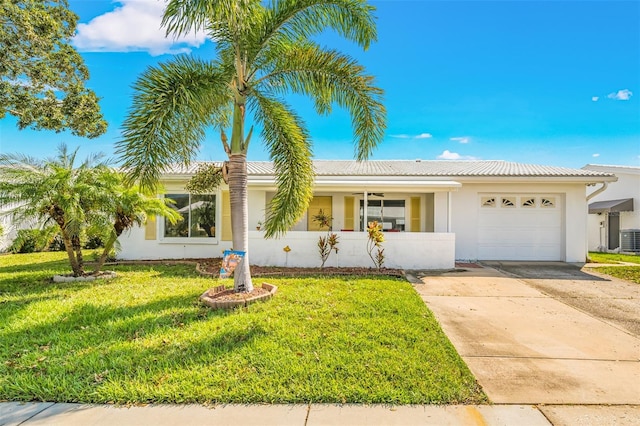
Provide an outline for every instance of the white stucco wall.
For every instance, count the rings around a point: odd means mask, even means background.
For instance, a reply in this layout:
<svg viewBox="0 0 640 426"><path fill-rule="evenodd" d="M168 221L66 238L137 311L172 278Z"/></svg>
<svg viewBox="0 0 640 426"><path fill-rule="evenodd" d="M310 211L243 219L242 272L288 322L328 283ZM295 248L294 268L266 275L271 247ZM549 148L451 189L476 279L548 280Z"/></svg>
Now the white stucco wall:
<svg viewBox="0 0 640 426"><path fill-rule="evenodd" d="M264 221L265 207L273 194L264 190L248 190L249 214L250 262L257 265L316 267L321 263L317 247L318 237L326 233L306 231L306 216L288 233L280 239L264 240L262 231L256 231L255 226L259 220ZM385 266L394 268L417 269L446 269L455 267L455 238L454 234L438 233L421 233L401 232L399 233L385 233ZM119 237L122 250L118 253L118 258L136 260L178 259L220 257L223 251L232 247L231 241L221 241L219 232L217 238L187 239L163 238L163 219L159 219L157 225L157 240L145 240L145 228L135 228ZM366 232L336 232L340 235L339 254L330 256L326 266L349 266L372 267L373 263L366 253ZM334 229L342 229L344 220L344 193L329 193L319 192L314 195L331 195L333 200ZM406 199L406 219L408 224L411 213L409 200L412 194L402 193L394 194L388 193L388 199ZM436 223L440 222L446 231L446 204L435 213ZM174 182L167 186L167 194L183 192L182 182ZM221 223L221 209L218 208L216 224ZM288 245L293 250L287 255L282 249ZM446 193L437 195L446 202ZM424 205L425 195L420 196ZM358 196L355 205L359 205ZM221 191L216 194L221 198Z"/></svg>
<svg viewBox="0 0 640 426"><path fill-rule="evenodd" d="M640 167L586 165L584 169L614 173L619 180L609 183L606 190L595 196L588 202L591 203L599 201L616 200L620 199L633 198L634 207L634 211L630 212L620 212L620 230L631 229L640 229ZM601 246L606 246L608 241L607 230L607 214L588 214L588 247L590 251L596 251ZM598 185L587 187L587 194L590 194L598 190L603 185Z"/></svg>
<svg viewBox="0 0 640 426"><path fill-rule="evenodd" d="M428 233L410 233L386 233L383 245L385 256L385 266L393 268L416 269L446 269L455 267L455 238L454 234ZM278 239L264 239L263 231L249 231L250 260L252 264L266 266L284 266L319 267L321 262L317 247L318 237L327 234L322 232L292 231ZM131 260L178 259L220 257L225 249L231 248L231 243L226 241L215 242L208 239L183 243L144 239L144 228L136 228L123 235L120 240L123 250L118 254L118 258ZM365 232L336 232L339 236L338 255L332 252L325 266L349 266L374 267L367 253L367 237ZM291 249L288 255L283 249L288 245Z"/></svg>
<svg viewBox="0 0 640 426"><path fill-rule="evenodd" d="M584 262L586 257L586 209L585 184L562 184L524 183L499 184L485 183L464 183L461 189L456 192L452 192L452 230L456 235L456 259L463 260L478 260L478 246L479 194L484 193L507 194L545 194L560 197L562 201L563 242L562 253L564 262Z"/></svg>
<svg viewBox="0 0 640 426"><path fill-rule="evenodd" d="M434 206L433 211L434 233L420 232L384 233L387 240L384 245L388 267L427 269L452 268L455 260L478 260L478 233L479 193L509 194L541 194L552 195L561 200L562 230L561 260L572 262L584 262L586 255L587 207L584 184L578 183L563 184L538 182L507 183L503 184L463 182L463 187L451 193L451 212L448 211L447 192L435 192L433 196ZM278 240L264 240L261 232L254 230L257 222L264 219L264 210L270 196L268 190L249 190L249 218L251 263L261 265L278 265L319 266L320 260L317 251L318 232L307 232L305 219L283 238ZM162 239L162 223L158 223L158 240L144 240L144 229L135 229L120 238L123 250L118 257L125 259L168 259L216 257L221 255L223 250L231 248L231 243L212 239L190 240ZM366 234L362 232L340 232L340 250L338 256L331 255L327 265L336 266L336 262L342 266L372 266L366 251ZM344 216L344 195L349 193L317 193L317 195L333 195L334 230L341 229ZM409 198L412 194L395 194L387 190L384 199ZM292 250L287 257L283 249L288 244ZM426 196L421 193L422 207L426 207ZM408 202L406 213L408 223L410 212ZM449 225L452 233L446 233Z"/></svg>
<svg viewBox="0 0 640 426"><path fill-rule="evenodd" d="M392 268L417 269L447 269L455 267L455 238L454 234L397 232L398 233L385 233L385 240L383 246L385 257L384 266ZM258 265L271 266L284 266L319 267L321 262L317 246L318 238L327 234L323 232L303 232L295 231L287 233L283 238L275 240L265 240L262 236L262 232L250 232L251 263ZM373 263L367 253L367 234L363 232L335 232L339 237L338 254L332 252L324 266L349 266L374 267ZM285 246L289 246L291 250L288 254L283 250Z"/></svg>

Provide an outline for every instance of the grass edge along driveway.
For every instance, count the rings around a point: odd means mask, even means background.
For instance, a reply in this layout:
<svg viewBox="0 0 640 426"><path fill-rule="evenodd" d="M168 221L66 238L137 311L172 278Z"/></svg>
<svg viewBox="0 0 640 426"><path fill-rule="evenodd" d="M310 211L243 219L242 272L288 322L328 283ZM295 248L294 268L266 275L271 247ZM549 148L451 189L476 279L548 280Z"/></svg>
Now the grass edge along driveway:
<svg viewBox="0 0 640 426"><path fill-rule="evenodd" d="M67 272L62 253L37 254L0 256L0 400L102 403L285 403L310 402L415 404L483 403L487 401L478 384L418 295L407 281L385 277L337 277L267 278L280 289L271 301L230 312L214 311L199 304L198 296L217 281L199 276L191 265L116 266L119 277L114 280L72 284L53 284L49 278L55 273Z"/></svg>
<svg viewBox="0 0 640 426"><path fill-rule="evenodd" d="M640 284L640 255L634 255L614 253L609 253L589 252L589 258L592 263L615 264L622 262L626 263L619 266L600 266L594 265L598 268L595 271L638 284Z"/></svg>

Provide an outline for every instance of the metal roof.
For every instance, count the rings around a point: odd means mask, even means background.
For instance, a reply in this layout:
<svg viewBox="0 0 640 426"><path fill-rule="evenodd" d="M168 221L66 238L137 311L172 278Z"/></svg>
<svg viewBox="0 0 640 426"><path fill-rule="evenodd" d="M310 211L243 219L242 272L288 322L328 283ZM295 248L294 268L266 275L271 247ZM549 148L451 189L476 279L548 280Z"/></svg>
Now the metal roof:
<svg viewBox="0 0 640 426"><path fill-rule="evenodd" d="M633 198L625 198L627 199L610 200L594 202L589 205L589 214L602 213L613 212L634 211Z"/></svg>
<svg viewBox="0 0 640 426"><path fill-rule="evenodd" d="M607 172L617 174L621 173L632 174L640 174L640 166L616 165L614 165L586 164L582 169L596 171Z"/></svg>
<svg viewBox="0 0 640 426"><path fill-rule="evenodd" d="M474 160L458 161L448 160L444 161L428 160L372 160L359 162L354 160L317 160L313 162L317 177L328 176L357 176L438 177L578 177L582 178L595 177L614 177L614 174L608 172L560 167L518 163L498 160ZM249 176L274 176L273 163L264 161L247 161L247 169ZM194 162L189 167L179 166L172 167L166 174L171 175L194 174L201 162ZM221 166L223 162L213 162Z"/></svg>

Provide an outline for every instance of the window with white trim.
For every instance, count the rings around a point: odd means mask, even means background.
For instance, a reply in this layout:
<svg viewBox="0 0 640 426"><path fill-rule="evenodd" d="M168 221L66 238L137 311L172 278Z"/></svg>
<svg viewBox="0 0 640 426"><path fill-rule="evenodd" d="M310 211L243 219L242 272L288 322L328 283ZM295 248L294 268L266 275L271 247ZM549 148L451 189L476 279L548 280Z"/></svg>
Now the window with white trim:
<svg viewBox="0 0 640 426"><path fill-rule="evenodd" d="M165 238L216 238L216 196L211 194L195 195L197 194L166 194L165 197L174 201L169 205L182 215L183 220L172 225L168 220L164 220L164 232L163 234Z"/></svg>

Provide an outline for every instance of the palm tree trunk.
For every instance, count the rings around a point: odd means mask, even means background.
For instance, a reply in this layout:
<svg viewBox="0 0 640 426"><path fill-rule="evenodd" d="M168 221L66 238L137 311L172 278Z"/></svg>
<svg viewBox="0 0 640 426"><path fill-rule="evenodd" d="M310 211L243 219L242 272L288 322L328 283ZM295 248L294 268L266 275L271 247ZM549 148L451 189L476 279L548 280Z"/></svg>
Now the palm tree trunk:
<svg viewBox="0 0 640 426"><path fill-rule="evenodd" d="M231 220L234 250L244 251L245 255L243 259L237 267L234 273L234 292L249 292L253 291L253 286L251 278L249 263L248 240L248 208L246 154L231 154L229 157L228 174L230 197Z"/></svg>
<svg viewBox="0 0 640 426"><path fill-rule="evenodd" d="M81 269L76 258L74 249L73 244L70 237L62 229L61 233L62 237L72 270L74 276L79 276L83 273Z"/></svg>
<svg viewBox="0 0 640 426"><path fill-rule="evenodd" d="M107 259L109 253L113 247L119 235L113 235L105 244L104 249L94 268L93 274L96 275L99 273Z"/></svg>
<svg viewBox="0 0 640 426"><path fill-rule="evenodd" d="M72 245L75 252L77 269L77 273L74 269L74 273L77 277L84 274L84 261L82 252L82 248L79 236L71 236Z"/></svg>

